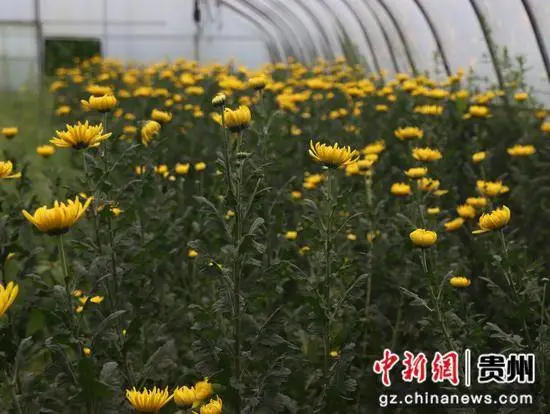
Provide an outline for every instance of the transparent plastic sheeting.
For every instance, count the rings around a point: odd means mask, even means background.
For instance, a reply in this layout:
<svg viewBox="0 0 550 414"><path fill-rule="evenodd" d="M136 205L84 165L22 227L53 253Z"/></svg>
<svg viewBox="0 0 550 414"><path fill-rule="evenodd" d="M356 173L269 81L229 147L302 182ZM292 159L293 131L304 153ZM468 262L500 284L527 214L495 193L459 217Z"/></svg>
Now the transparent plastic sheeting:
<svg viewBox="0 0 550 414"><path fill-rule="evenodd" d="M431 75L446 74L440 57L437 61L438 46L434 32L437 36L451 71L472 67L477 74L491 84L497 83L496 73L480 23L469 0L201 0L201 29L197 48L197 29L192 12L194 0L55 0L39 0L40 20L44 38L92 38L100 40L106 56L128 60L148 62L179 57L198 58L203 62L235 58L237 62L255 68L270 60L296 55L309 63L320 57L327 59L349 52L349 42L369 70L386 69L390 74L399 71L410 71L413 64L419 72L429 71ZM500 57L505 46L513 59L519 55L525 56L527 64L527 83L543 95L550 94L547 70L522 0L498 0L497 8L494 0L473 0L483 15ZM0 0L0 86L17 88L37 73L37 47L34 0ZM550 0L526 0L540 29L543 46L550 55ZM427 16L422 13L421 4Z"/></svg>
<svg viewBox="0 0 550 414"><path fill-rule="evenodd" d="M550 87L543 62L530 21L521 1L515 0L499 0L498 13L491 13L492 0L476 0L481 7L491 29L491 33L499 49L504 45L512 59L521 55L526 57L526 65L527 69L526 78L526 83L539 91L547 93L550 92ZM547 22L541 21L540 17L545 15L542 13L535 13L539 22L547 26ZM550 5L550 1L546 0L546 16L549 16ZM550 41L550 37L546 37L547 41ZM513 24L509 23L513 20Z"/></svg>
<svg viewBox="0 0 550 414"><path fill-rule="evenodd" d="M24 24L13 25L3 24L0 20L0 90L20 88L23 84L31 84L36 82L38 70L37 63L37 54L36 29L34 25Z"/></svg>

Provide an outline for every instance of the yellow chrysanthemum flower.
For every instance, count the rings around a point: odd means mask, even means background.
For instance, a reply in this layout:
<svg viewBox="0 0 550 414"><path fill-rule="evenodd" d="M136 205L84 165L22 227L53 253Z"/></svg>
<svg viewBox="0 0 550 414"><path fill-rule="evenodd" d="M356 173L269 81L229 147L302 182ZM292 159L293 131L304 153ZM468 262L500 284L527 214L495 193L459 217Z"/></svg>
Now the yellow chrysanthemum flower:
<svg viewBox="0 0 550 414"><path fill-rule="evenodd" d="M529 95L527 92L516 92L514 95L514 99L519 102L522 102L528 99Z"/></svg>
<svg viewBox="0 0 550 414"><path fill-rule="evenodd" d="M54 207L50 208L43 206L37 209L33 216L24 209L22 212L26 219L43 232L49 235L59 235L67 232L81 217L85 213L93 198L89 197L83 205L81 202L78 196L73 200L68 200L67 204L54 201Z"/></svg>
<svg viewBox="0 0 550 414"><path fill-rule="evenodd" d="M238 109L232 110L229 108L225 108L223 116L223 120L226 128L227 128L232 132L237 132L241 131L246 128L250 124L251 118L251 113L250 109L246 106L241 105Z"/></svg>
<svg viewBox="0 0 550 414"><path fill-rule="evenodd" d="M193 405L196 400L196 396L194 387L182 386L184 387L177 387L173 394L174 401L177 405L182 406L189 406Z"/></svg>
<svg viewBox="0 0 550 414"><path fill-rule="evenodd" d="M61 105L56 109L55 114L58 116L63 116L68 115L71 111L71 107L67 105Z"/></svg>
<svg viewBox="0 0 550 414"><path fill-rule="evenodd" d="M290 134L293 136L298 136L302 135L302 130L295 125L292 125L290 129Z"/></svg>
<svg viewBox="0 0 550 414"><path fill-rule="evenodd" d="M483 215L479 219L479 224L480 229L473 231L473 234L479 234L500 229L507 225L509 223L511 216L511 211L507 206L503 206Z"/></svg>
<svg viewBox="0 0 550 414"><path fill-rule="evenodd" d="M440 185L440 181L438 180L426 177L421 177L417 182L418 188L423 191L430 192L434 191L438 189Z"/></svg>
<svg viewBox="0 0 550 414"><path fill-rule="evenodd" d="M475 105L471 105L468 110L468 113L464 115L463 119L468 119L473 117L476 118L487 118L491 116L490 113L489 108L485 106Z"/></svg>
<svg viewBox="0 0 550 414"><path fill-rule="evenodd" d="M361 172L360 170L357 162L353 163L346 165L345 170L346 176L355 176L360 174Z"/></svg>
<svg viewBox="0 0 550 414"><path fill-rule="evenodd" d="M481 152L477 152L472 155L472 161L475 163L479 163L484 160L485 160L487 155L485 151L479 151Z"/></svg>
<svg viewBox="0 0 550 414"><path fill-rule="evenodd" d="M412 192L410 185L400 182L402 183L393 183L390 190L391 194L398 196L407 196L413 193Z"/></svg>
<svg viewBox="0 0 550 414"><path fill-rule="evenodd" d="M190 164L188 163L183 164L179 163L178 162L175 166L174 171L175 169L176 174L181 175L187 175L190 169Z"/></svg>
<svg viewBox="0 0 550 414"><path fill-rule="evenodd" d="M266 76L262 74L262 75L250 78L248 81L248 85L252 88L256 90L260 90L265 88L265 87L269 81L269 80Z"/></svg>
<svg viewBox="0 0 550 414"><path fill-rule="evenodd" d="M442 114L444 109L443 106L439 105L419 105L421 106L416 106L413 111L415 113L419 113L423 115L430 115L437 116Z"/></svg>
<svg viewBox="0 0 550 414"><path fill-rule="evenodd" d="M322 174L310 174L309 176L307 172L304 178L304 182L303 187L307 189L314 189L324 181L326 180L326 176Z"/></svg>
<svg viewBox="0 0 550 414"><path fill-rule="evenodd" d="M506 186L500 181L496 181L494 182L479 180L476 183L476 188L481 194L485 196L494 197L508 192L510 188Z"/></svg>
<svg viewBox="0 0 550 414"><path fill-rule="evenodd" d="M447 222L443 223L444 226L446 231L451 232L457 230L462 227L464 223L464 219L460 217L458 217L454 219Z"/></svg>
<svg viewBox="0 0 550 414"><path fill-rule="evenodd" d="M0 161L0 179L14 179L22 177L20 172L16 173L13 172L13 165L11 161Z"/></svg>
<svg viewBox="0 0 550 414"><path fill-rule="evenodd" d="M298 232L296 231L287 231L284 237L288 240L296 240L298 235Z"/></svg>
<svg viewBox="0 0 550 414"><path fill-rule="evenodd" d="M132 135L136 133L137 131L137 127L133 125L125 125L123 128L123 133L128 135Z"/></svg>
<svg viewBox="0 0 550 414"><path fill-rule="evenodd" d="M134 168L135 174L139 176L143 175L147 171L147 167L145 166L137 166Z"/></svg>
<svg viewBox="0 0 550 414"><path fill-rule="evenodd" d="M200 172L204 171L206 169L207 165L206 163L201 161L201 162L196 163L194 166L195 171Z"/></svg>
<svg viewBox="0 0 550 414"><path fill-rule="evenodd" d="M382 140L378 140L373 143L369 144L363 148L361 152L365 155L370 155L372 154L377 155L384 151L386 147L384 141Z"/></svg>
<svg viewBox="0 0 550 414"><path fill-rule="evenodd" d="M199 254L196 250L192 249L189 249L187 255L188 257L192 259L197 257Z"/></svg>
<svg viewBox="0 0 550 414"><path fill-rule="evenodd" d="M416 167L412 168L409 168L409 169L405 171L405 176L406 175L410 178L416 179L424 177L427 174L428 170L426 167Z"/></svg>
<svg viewBox="0 0 550 414"><path fill-rule="evenodd" d="M471 282L469 278L461 276L454 276L449 279L449 282L451 286L458 288L464 288L470 286Z"/></svg>
<svg viewBox="0 0 550 414"><path fill-rule="evenodd" d="M466 200L466 204L473 206L473 207L482 208L486 206L488 201L487 200L485 197L468 197Z"/></svg>
<svg viewBox="0 0 550 414"><path fill-rule="evenodd" d="M442 158L442 155L440 151L436 149L432 149L427 147L423 148L414 148L412 151L412 155L416 160L424 162L429 162L438 160Z"/></svg>
<svg viewBox="0 0 550 414"><path fill-rule="evenodd" d="M151 391L145 388L141 391L136 390L135 386L132 390L126 390L126 397L129 402L138 412L145 413L158 413L162 407L168 403L173 397L168 391L168 387L164 390L160 390L155 386Z"/></svg>
<svg viewBox="0 0 550 414"><path fill-rule="evenodd" d="M110 137L112 133L103 134L103 125L100 123L99 125L91 126L87 121L83 124L79 122L75 125L66 125L67 131L56 131L57 137L50 140L50 143L58 147L65 148L83 149L97 147L104 141Z"/></svg>
<svg viewBox="0 0 550 414"><path fill-rule="evenodd" d="M222 413L223 403L222 401L218 396L216 400L211 399L208 404L203 405L200 409L200 414L220 414Z"/></svg>
<svg viewBox="0 0 550 414"><path fill-rule="evenodd" d="M459 216L465 219L471 219L475 218L476 214L476 210L472 205L468 204L464 204L457 207L456 210Z"/></svg>
<svg viewBox="0 0 550 414"><path fill-rule="evenodd" d="M104 299L104 297L102 296L95 296L91 298L90 297L90 302L96 304L100 304Z"/></svg>
<svg viewBox="0 0 550 414"><path fill-rule="evenodd" d="M151 141L156 134L158 134L161 129L161 124L156 121L152 120L148 120L142 128L141 131L141 140L143 144L143 145L148 146Z"/></svg>
<svg viewBox="0 0 550 414"><path fill-rule="evenodd" d="M398 139L402 140L413 139L417 138L418 139L423 138L424 134L423 130L417 127L412 127L408 126L410 127L406 127L395 129L394 134Z"/></svg>
<svg viewBox="0 0 550 414"><path fill-rule="evenodd" d="M352 150L349 146L340 148L338 142L333 145L322 144L318 142L314 144L313 141L310 141L309 155L316 161L324 164L325 166L333 168L341 167L355 162L358 160L360 153L356 150Z"/></svg>
<svg viewBox="0 0 550 414"><path fill-rule="evenodd" d="M420 247L429 247L435 244L437 240L437 233L429 230L423 229L417 229L412 231L409 236L414 245Z"/></svg>
<svg viewBox="0 0 550 414"><path fill-rule="evenodd" d="M214 391L212 385L208 380L208 376L202 381L200 381L196 383L194 387L196 398L196 400L201 401L202 401L208 397L213 394Z"/></svg>
<svg viewBox="0 0 550 414"><path fill-rule="evenodd" d="M163 164L156 166L154 166L153 171L156 174L166 177L169 175L169 170L167 165Z"/></svg>
<svg viewBox="0 0 550 414"><path fill-rule="evenodd" d="M535 117L539 119L543 119L547 117L549 114L549 112L545 109L540 109L535 112Z"/></svg>
<svg viewBox="0 0 550 414"><path fill-rule="evenodd" d="M41 145L43 146L38 146L36 149L36 153L41 156L45 158L48 158L52 156L55 152L55 147L51 145Z"/></svg>
<svg viewBox="0 0 550 414"><path fill-rule="evenodd" d="M5 127L0 130L0 133L6 137L6 138L10 139L16 136L19 132L19 128L15 127Z"/></svg>
<svg viewBox="0 0 550 414"><path fill-rule="evenodd" d="M111 207L110 210L111 213L116 217L120 216L124 211L121 209L117 207Z"/></svg>
<svg viewBox="0 0 550 414"><path fill-rule="evenodd" d="M306 245L307 246L302 246L299 250L300 257L301 256L305 256L311 249L310 247Z"/></svg>
<svg viewBox="0 0 550 414"><path fill-rule="evenodd" d="M83 100L80 101L85 110L95 110L102 113L108 112L112 110L117 104L117 100L115 96L111 95L98 96L100 97L90 96L89 101Z"/></svg>
<svg viewBox="0 0 550 414"><path fill-rule="evenodd" d="M217 93L212 100L212 105L215 107L220 107L224 105L226 101L226 95L222 93Z"/></svg>
<svg viewBox="0 0 550 414"><path fill-rule="evenodd" d="M430 215L436 215L440 213L440 208L438 207L429 207L431 208L427 208L427 213Z"/></svg>
<svg viewBox="0 0 550 414"><path fill-rule="evenodd" d="M298 200L302 198L302 193L299 191L295 190L291 192L291 198L294 200Z"/></svg>
<svg viewBox="0 0 550 414"><path fill-rule="evenodd" d="M112 95L113 93L112 89L110 87L98 85L91 85L87 87L86 91L95 97L100 97L106 95Z"/></svg>
<svg viewBox="0 0 550 414"><path fill-rule="evenodd" d="M172 113L171 113L167 111L162 111L157 109L153 109L151 114L151 118L155 121L160 122L158 123L164 124L170 122L172 119Z"/></svg>
<svg viewBox="0 0 550 414"><path fill-rule="evenodd" d="M518 157L523 157L533 155L536 151L535 147L532 145L521 145L517 144L519 145L514 145L514 146L507 149L507 153L511 156Z"/></svg>
<svg viewBox="0 0 550 414"><path fill-rule="evenodd" d="M19 292L19 286L10 281L5 287L0 283L0 318L3 316L15 300Z"/></svg>

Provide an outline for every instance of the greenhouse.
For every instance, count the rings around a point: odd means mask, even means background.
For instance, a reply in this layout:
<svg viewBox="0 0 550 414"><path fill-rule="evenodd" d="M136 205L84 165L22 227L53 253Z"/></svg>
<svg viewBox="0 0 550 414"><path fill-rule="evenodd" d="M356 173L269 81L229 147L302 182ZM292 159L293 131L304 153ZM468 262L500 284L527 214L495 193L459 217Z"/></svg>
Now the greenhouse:
<svg viewBox="0 0 550 414"><path fill-rule="evenodd" d="M548 413L550 381L550 175L550 0L56 0L0 0L0 414L98 414L133 413L187 414L356 413Z"/></svg>

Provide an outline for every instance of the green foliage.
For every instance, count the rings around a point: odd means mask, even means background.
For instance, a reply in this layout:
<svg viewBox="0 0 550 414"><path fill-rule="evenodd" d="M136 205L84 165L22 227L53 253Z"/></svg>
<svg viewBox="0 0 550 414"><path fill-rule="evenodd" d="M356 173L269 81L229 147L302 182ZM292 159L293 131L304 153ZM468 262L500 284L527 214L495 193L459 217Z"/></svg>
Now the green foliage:
<svg viewBox="0 0 550 414"><path fill-rule="evenodd" d="M535 352L540 381L525 389L535 395L536 404L520 412L546 412L548 389L548 278L550 185L547 172L550 144L533 112L540 106L533 98L507 106L498 96L490 101L490 119L462 119L481 85L473 75L446 87L452 94L467 86L470 98L440 99L413 95L394 85L395 103L374 92L352 97L345 92L365 80L363 74L340 63L328 63L320 74L284 64L273 71L272 77L299 92L306 90L301 78L324 77L330 88L313 90L295 112L280 106L279 92L235 88L226 105L232 108L250 100L253 123L241 133L231 134L211 119L211 98L220 90L218 72L227 71L245 83L244 72L226 68L210 69L194 81L205 93L194 95L179 80L182 73L195 74L200 70L188 62L135 71L136 83L127 77L134 71L92 59L78 69L87 81L75 84L73 74L60 75L66 85L40 102L29 94L12 99L12 109L0 113L1 124L19 126L21 133L10 141L2 138L3 159L13 159L21 180L0 180L0 265L3 283L12 280L20 286L19 297L0 321L0 413L132 413L124 392L129 388L190 386L208 376L227 413L366 413L378 411L378 395L386 391L372 367L386 347L398 353L472 350L473 355L491 352ZM469 219L457 232L446 232L442 223L456 216L456 207L475 194L476 180L503 180L511 191L493 199L486 210L504 204L510 207L513 217L504 231L472 236L477 221ZM428 165L430 177L437 178L448 194L420 193L412 180L413 197L398 198L390 193L391 183L408 180L402 171L417 164L409 154L413 144L395 139L394 129L404 126L421 126L425 137L413 145L439 147L444 158ZM20 213L82 194L95 197L84 217L62 238L68 266L66 278L57 239L38 232ZM307 151L310 139L362 148L381 138L387 145L372 169L372 176L346 174L343 169L328 170L313 162ZM58 149L51 159L40 159L33 149L70 124L86 120L103 125L113 135L96 149ZM112 86L119 100L118 108L107 114L83 111L79 103L90 83ZM154 108L169 110L174 116L146 148L140 141L139 130ZM505 72L509 102L517 91L526 90L523 63L510 61ZM422 226L438 232L438 244L422 253L410 243L409 232ZM517 143L534 143L537 152L529 157L510 157L506 149ZM437 103L445 108L441 116L420 115L413 107ZM453 288L448 281L452 275L465 275L473 281L467 289ZM141 86L151 86L149 97L123 96ZM471 392L503 392L497 385L484 386L474 383ZM482 164L473 164L471 154L485 149L490 154ZM49 116L61 105L71 106L70 115ZM442 391L432 383L417 385L420 391ZM440 207L440 215L426 215L426 207ZM403 412L423 413L426 407L406 407ZM176 164L191 164L188 172L176 172ZM160 413L179 412L171 402ZM313 174L320 174L320 183L307 185ZM193 168L200 160L207 164L204 172ZM375 111L377 104L388 104L388 112ZM372 85L381 90L385 82L378 77ZM499 412L497 407L484 407L478 412ZM395 391L407 391L406 384L396 383ZM287 231L297 231L298 238L286 237ZM301 198L290 196L300 190Z"/></svg>

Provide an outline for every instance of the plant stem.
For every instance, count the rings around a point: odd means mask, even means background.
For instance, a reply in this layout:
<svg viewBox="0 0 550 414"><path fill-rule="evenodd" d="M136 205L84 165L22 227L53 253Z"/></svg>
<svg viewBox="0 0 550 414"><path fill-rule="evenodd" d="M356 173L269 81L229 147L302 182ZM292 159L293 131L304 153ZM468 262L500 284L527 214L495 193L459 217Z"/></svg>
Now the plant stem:
<svg viewBox="0 0 550 414"><path fill-rule="evenodd" d="M232 187L232 177L231 169L230 146L230 139L227 134L227 130L225 126L225 115L224 117L225 110L225 106L221 106L220 112L222 123L223 136L224 142L224 153L225 173L225 177L229 192L233 196Z"/></svg>
<svg viewBox="0 0 550 414"><path fill-rule="evenodd" d="M371 208L373 203L372 194L372 182L371 178L366 176L365 174L364 178L366 194L367 207L370 209Z"/></svg>
<svg viewBox="0 0 550 414"><path fill-rule="evenodd" d="M93 213L94 215L94 225L95 229L96 241L98 248L99 253L101 254L102 252L101 239L100 234L99 221L97 212L97 208L95 198L93 203L94 205Z"/></svg>
<svg viewBox="0 0 550 414"><path fill-rule="evenodd" d="M331 246L332 214L333 203L332 196L332 174L329 168L327 182L327 213L325 229L325 275L323 283L323 297L325 305L323 332L323 372L325 392L328 387L329 377L329 363L330 341L330 315L331 311L330 306L330 288L331 266Z"/></svg>
<svg viewBox="0 0 550 414"><path fill-rule="evenodd" d="M71 304L71 292L69 283L70 281L67 265L65 251L64 247L63 236L59 234L58 239L58 248L62 266L66 296L67 304L67 308L69 313L68 315L70 319L71 325L73 320L73 312Z"/></svg>
<svg viewBox="0 0 550 414"><path fill-rule="evenodd" d="M233 295L234 299L234 326L235 358L234 362L235 368L235 375L238 387L236 405L236 413L240 412L241 408L241 389L240 387L241 375L241 305L240 301L241 295L241 260L240 245L242 237L243 213L241 206L241 197L243 170L244 160L241 160L241 164L237 166L237 174L235 186L235 219L236 235L234 244L237 250L233 265L234 289ZM242 132L237 138L236 149L236 153L238 154L242 137Z"/></svg>
<svg viewBox="0 0 550 414"><path fill-rule="evenodd" d="M517 304L520 308L520 315L522 319L522 323L526 338L531 350L533 347L533 343L530 336L527 323L524 312L520 303L520 296L516 288L512 275L509 258L509 252L505 238L503 230L502 229L498 231L502 249L505 255L506 269L503 269L505 278L507 282L511 289Z"/></svg>
<svg viewBox="0 0 550 414"><path fill-rule="evenodd" d="M421 256L422 264L425 274L428 279L430 293L432 298L437 315L439 324L444 335L445 340L450 350L454 350L454 346L449 333L446 326L444 316L441 310L439 302L439 298L435 295L432 277L428 267L425 248L422 248L421 252Z"/></svg>
<svg viewBox="0 0 550 414"><path fill-rule="evenodd" d="M13 401L17 410L18 414L23 414L23 411L21 407L17 398L17 395L15 387L15 383L10 380L8 374L6 370L4 370L4 373L6 384L8 384Z"/></svg>
<svg viewBox="0 0 550 414"><path fill-rule="evenodd" d="M3 286L6 287L7 285L7 283L5 271L5 258L4 260L1 264L0 262L0 270L2 282Z"/></svg>
<svg viewBox="0 0 550 414"><path fill-rule="evenodd" d="M395 323L393 330L391 345L391 349L395 349L395 348L397 344L399 329L401 323L403 307L404 303L404 296L402 292L400 292L400 300Z"/></svg>
<svg viewBox="0 0 550 414"><path fill-rule="evenodd" d="M114 249L114 241L112 227L112 222L111 217L109 212L108 219L108 227L109 241L111 253L111 260L112 274L113 284L112 303L115 309L118 305L118 278L116 264L116 253Z"/></svg>

